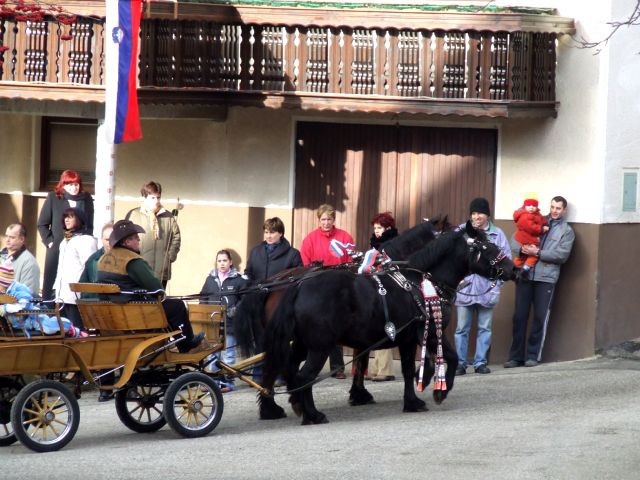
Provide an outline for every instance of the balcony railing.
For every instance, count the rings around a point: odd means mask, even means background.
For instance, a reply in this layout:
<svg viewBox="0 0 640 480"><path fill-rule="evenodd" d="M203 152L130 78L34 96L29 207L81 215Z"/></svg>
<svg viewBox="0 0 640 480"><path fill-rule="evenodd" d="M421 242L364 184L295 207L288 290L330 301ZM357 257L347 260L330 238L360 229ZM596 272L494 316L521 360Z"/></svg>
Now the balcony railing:
<svg viewBox="0 0 640 480"><path fill-rule="evenodd" d="M166 4L148 3L141 30L140 75L141 103L162 103L162 97L171 97L173 103L283 105L322 109L329 104L335 109L500 115L494 107L519 105L545 115L555 115L556 37L571 30L572 20L540 16L538 24L526 15L500 17L496 14L480 16L430 15L423 12L369 12L360 10L341 16L330 10L293 9L230 7L201 4ZM0 89L15 96L56 99L55 95L70 100L103 102L105 24L98 18L83 18L70 29L52 21L15 23L0 20L0 42L9 49L0 54ZM60 40L63 34L71 35L72 40Z"/></svg>

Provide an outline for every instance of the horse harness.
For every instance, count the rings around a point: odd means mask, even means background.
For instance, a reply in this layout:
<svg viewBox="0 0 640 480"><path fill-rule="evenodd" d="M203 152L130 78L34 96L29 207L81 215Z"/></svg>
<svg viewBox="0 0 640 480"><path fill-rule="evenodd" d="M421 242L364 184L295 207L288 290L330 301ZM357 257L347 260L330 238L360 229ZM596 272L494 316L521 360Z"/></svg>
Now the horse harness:
<svg viewBox="0 0 640 480"><path fill-rule="evenodd" d="M371 275L378 287L378 293L382 300L385 318L384 330L390 340L394 341L397 334L412 323L408 322L399 329L389 320L389 313L386 298L387 292L379 277L381 273L388 276L404 290L410 293L425 321L422 343L422 347L417 387L418 392L425 390L423 381L427 350L428 334L431 320L435 325L437 345L434 380L434 390L447 390L445 372L446 374L442 343L442 303L447 301L443 289L433 283L428 273L422 273L423 279L419 287L405 277L396 266L390 266L387 270L380 273Z"/></svg>
<svg viewBox="0 0 640 480"><path fill-rule="evenodd" d="M382 271L371 275L378 287L378 292L382 300L385 318L385 332L390 340L394 341L397 334L411 323L410 321L399 329L390 321L385 289L379 277L382 274L388 275L398 286L411 294L414 301L418 308L422 313L425 323L423 333L419 372L418 376L417 389L421 393L424 389L423 382L430 322L434 322L437 343L434 378L434 390L447 390L442 340L443 336L443 324L442 303L451 303L460 287L452 291L448 287L436 284L429 273L420 272L423 277L420 287L409 281L389 259L383 252ZM468 268L471 272L474 259L478 261L483 251L487 249L486 245L478 242L465 233L464 237L469 249ZM496 267L506 256L500 249L498 255L489 261L492 268L491 275L491 283L487 291L480 294L467 294L471 296L480 296L485 294L496 286L502 270ZM452 294L448 299L445 292L449 290Z"/></svg>

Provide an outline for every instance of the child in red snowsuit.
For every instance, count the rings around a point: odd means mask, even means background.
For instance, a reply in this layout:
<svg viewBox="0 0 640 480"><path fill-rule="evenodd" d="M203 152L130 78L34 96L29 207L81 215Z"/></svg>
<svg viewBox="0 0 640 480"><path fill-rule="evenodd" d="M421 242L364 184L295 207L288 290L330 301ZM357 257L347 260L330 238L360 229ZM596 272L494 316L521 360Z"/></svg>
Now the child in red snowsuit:
<svg viewBox="0 0 640 480"><path fill-rule="evenodd" d="M530 198L526 198L522 207L514 212L513 217L517 227L513 238L521 245L526 245L531 244L536 245L540 245L540 235L547 232L549 229L546 219L540 212L538 206L538 200ZM525 255L521 254L513 259L515 265L523 270L522 271L526 276L530 269L534 267L538 260L538 257L531 255Z"/></svg>

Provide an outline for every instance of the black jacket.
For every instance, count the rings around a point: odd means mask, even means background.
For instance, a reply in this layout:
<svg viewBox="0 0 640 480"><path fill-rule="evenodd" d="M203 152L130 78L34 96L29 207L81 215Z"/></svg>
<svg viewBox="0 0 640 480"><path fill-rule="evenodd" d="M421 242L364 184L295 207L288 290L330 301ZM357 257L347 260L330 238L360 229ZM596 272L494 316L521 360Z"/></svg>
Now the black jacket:
<svg viewBox="0 0 640 480"><path fill-rule="evenodd" d="M392 228L388 230L385 230L382 234L380 238L377 238L373 233L370 239L370 243L371 247L380 250L380 246L385 242L393 238L397 237L398 233L397 228Z"/></svg>
<svg viewBox="0 0 640 480"><path fill-rule="evenodd" d="M65 209L70 208L69 198L76 201L76 209L83 214L83 218L85 221L85 230L91 235L93 230L94 207L93 200L90 194L86 192L81 192L75 196L71 196L65 192L63 198L58 198L54 192L50 192L47 197L40 212L37 224L38 230L43 243L46 247L52 242L57 245L64 237L64 230L62 222L62 216Z"/></svg>
<svg viewBox="0 0 640 480"><path fill-rule="evenodd" d="M266 244L265 240L253 248L250 254L245 273L253 283L260 282L286 269L302 266L303 264L299 251L291 246L283 236L280 242L270 254L267 254Z"/></svg>
<svg viewBox="0 0 640 480"><path fill-rule="evenodd" d="M236 292L248 284L248 280L233 267L228 277L221 284L218 275L217 270L213 269L207 277L199 295L206 296L206 298L201 299L201 303L220 303L227 306L227 321L225 327L225 332L233 336L233 319L235 312L235 306L241 298Z"/></svg>

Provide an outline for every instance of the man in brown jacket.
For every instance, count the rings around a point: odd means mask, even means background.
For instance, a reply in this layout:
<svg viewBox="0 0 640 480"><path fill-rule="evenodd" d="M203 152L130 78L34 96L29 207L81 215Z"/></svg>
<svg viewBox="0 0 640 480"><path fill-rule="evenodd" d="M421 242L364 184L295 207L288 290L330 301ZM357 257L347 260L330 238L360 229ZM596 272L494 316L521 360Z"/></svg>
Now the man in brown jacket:
<svg viewBox="0 0 640 480"><path fill-rule="evenodd" d="M125 218L142 227L146 233L141 235L140 254L149 265L157 277L161 281L164 288L171 277L171 265L177 258L181 243L180 230L175 216L161 205L162 186L157 182L151 181L144 184L141 189L141 194L143 198L142 206L129 211Z"/></svg>

